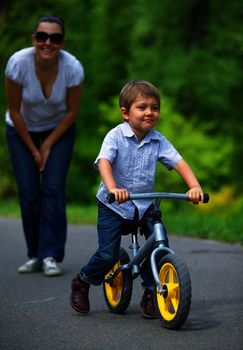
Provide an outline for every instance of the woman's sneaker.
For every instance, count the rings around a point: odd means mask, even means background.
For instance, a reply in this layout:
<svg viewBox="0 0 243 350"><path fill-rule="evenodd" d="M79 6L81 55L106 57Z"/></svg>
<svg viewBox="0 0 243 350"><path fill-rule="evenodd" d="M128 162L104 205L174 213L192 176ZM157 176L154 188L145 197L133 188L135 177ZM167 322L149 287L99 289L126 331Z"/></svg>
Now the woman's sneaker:
<svg viewBox="0 0 243 350"><path fill-rule="evenodd" d="M37 272L42 271L42 261L36 258L32 258L26 262L17 269L18 273L26 273Z"/></svg>
<svg viewBox="0 0 243 350"><path fill-rule="evenodd" d="M45 276L57 276L62 274L62 272L60 268L57 264L55 259L52 257L48 257L44 259L43 260L43 271Z"/></svg>

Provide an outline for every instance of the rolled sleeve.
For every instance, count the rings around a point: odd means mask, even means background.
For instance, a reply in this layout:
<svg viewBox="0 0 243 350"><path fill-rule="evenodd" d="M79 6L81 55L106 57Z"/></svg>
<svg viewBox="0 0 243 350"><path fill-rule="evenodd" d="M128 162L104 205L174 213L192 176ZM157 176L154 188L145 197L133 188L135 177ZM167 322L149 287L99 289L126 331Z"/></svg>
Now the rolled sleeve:
<svg viewBox="0 0 243 350"><path fill-rule="evenodd" d="M167 167L168 170L170 170L174 168L174 167L182 158L181 156L171 143L166 139L164 138L160 145L159 154L158 160Z"/></svg>
<svg viewBox="0 0 243 350"><path fill-rule="evenodd" d="M73 64L68 64L66 67L67 85L67 87L74 87L79 85L84 79L84 71L83 67L79 61L75 59L74 59L72 63Z"/></svg>
<svg viewBox="0 0 243 350"><path fill-rule="evenodd" d="M19 84L24 84L27 71L27 68L26 61L22 60L17 60L14 54L9 60L6 67L5 72L6 77L7 77L12 81Z"/></svg>
<svg viewBox="0 0 243 350"><path fill-rule="evenodd" d="M96 170L98 170L98 163L100 159L106 159L112 164L117 154L117 143L114 137L112 129L106 136L103 142L99 153L93 165Z"/></svg>

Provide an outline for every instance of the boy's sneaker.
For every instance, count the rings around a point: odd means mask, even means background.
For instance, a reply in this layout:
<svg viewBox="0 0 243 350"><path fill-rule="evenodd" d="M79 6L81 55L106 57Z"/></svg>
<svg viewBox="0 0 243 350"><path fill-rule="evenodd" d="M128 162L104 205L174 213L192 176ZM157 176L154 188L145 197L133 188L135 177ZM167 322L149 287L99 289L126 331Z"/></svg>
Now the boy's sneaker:
<svg viewBox="0 0 243 350"><path fill-rule="evenodd" d="M60 268L57 264L54 258L52 257L48 257L44 259L43 260L43 271L45 276L57 276L62 274L62 272Z"/></svg>
<svg viewBox="0 0 243 350"><path fill-rule="evenodd" d="M31 258L31 259L27 261L17 269L18 273L26 273L37 272L42 270L42 264L41 260L40 260L36 258Z"/></svg>
<svg viewBox="0 0 243 350"><path fill-rule="evenodd" d="M150 289L145 289L144 293L142 297L140 305L142 309L141 312L143 318L146 319L154 319L158 318L158 317L155 311L154 300L154 296L153 291L149 290Z"/></svg>
<svg viewBox="0 0 243 350"><path fill-rule="evenodd" d="M89 296L89 290L90 286L88 283L80 281L80 280L77 274L73 279L71 285L71 290L70 303L73 309L78 312L81 313L88 313L90 309Z"/></svg>

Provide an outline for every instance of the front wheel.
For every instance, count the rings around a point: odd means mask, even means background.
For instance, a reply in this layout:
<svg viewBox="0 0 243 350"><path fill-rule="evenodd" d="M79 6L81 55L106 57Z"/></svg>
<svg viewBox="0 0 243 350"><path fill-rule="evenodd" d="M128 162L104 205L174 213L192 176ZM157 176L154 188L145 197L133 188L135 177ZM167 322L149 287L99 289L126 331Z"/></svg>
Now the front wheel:
<svg viewBox="0 0 243 350"><path fill-rule="evenodd" d="M158 267L158 271L160 282L164 290L163 294L159 294L157 286L155 286L155 303L162 327L169 329L178 329L183 325L187 318L190 310L191 298L191 285L190 276L186 265L183 260L174 254L168 254L159 261Z"/></svg>
<svg viewBox="0 0 243 350"><path fill-rule="evenodd" d="M111 283L107 282L103 282L103 290L106 303L108 307L112 313L120 314L125 312L129 305L131 300L133 284L133 280L132 273L130 269L125 269L120 272L112 281ZM124 248L120 248L119 260L109 272L106 276L106 278L113 274L118 267L125 264L129 263L130 259L128 254Z"/></svg>

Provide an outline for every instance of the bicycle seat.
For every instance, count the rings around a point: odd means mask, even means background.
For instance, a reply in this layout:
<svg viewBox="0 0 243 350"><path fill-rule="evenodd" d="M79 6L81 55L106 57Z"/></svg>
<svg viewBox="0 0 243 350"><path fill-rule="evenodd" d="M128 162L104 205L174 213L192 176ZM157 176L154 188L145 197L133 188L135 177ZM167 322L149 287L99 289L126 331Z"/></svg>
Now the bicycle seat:
<svg viewBox="0 0 243 350"><path fill-rule="evenodd" d="M137 233L138 229L140 226L138 222L137 223L133 221L128 220L123 224L122 233L123 236L128 235L133 233Z"/></svg>

